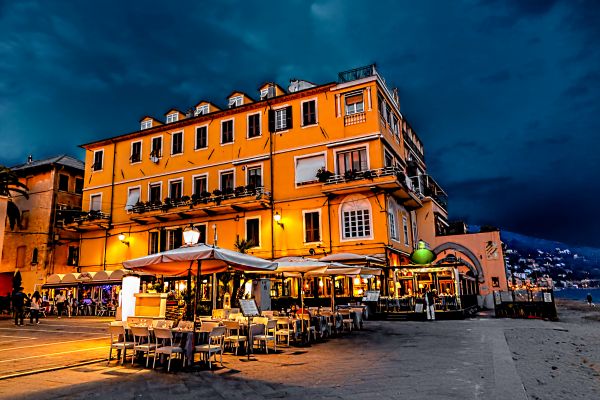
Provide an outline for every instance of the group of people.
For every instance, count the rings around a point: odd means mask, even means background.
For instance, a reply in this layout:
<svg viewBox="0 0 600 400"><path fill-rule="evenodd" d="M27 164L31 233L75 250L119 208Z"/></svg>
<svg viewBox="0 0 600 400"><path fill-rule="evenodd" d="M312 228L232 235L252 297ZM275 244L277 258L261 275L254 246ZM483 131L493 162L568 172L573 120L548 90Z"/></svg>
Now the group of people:
<svg viewBox="0 0 600 400"><path fill-rule="evenodd" d="M20 326L24 325L25 311L26 307L29 307L30 313L30 324L34 323L39 324L39 317L42 304L42 297L37 290L30 297L23 292L23 287L20 287L14 291L12 298L13 311L14 315L14 323L16 326Z"/></svg>

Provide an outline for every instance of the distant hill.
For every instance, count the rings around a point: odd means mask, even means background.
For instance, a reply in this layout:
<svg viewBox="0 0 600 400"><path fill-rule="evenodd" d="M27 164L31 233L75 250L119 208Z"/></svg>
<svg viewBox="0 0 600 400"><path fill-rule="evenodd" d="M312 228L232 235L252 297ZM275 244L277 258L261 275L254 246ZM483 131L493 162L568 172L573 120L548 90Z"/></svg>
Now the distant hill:
<svg viewBox="0 0 600 400"><path fill-rule="evenodd" d="M557 248L564 249L568 249L591 260L594 259L600 263L600 249L591 247L581 246L574 246L566 243L545 239L530 236L505 230L501 230L501 237L503 242L510 248L520 248L537 249L545 251L551 251ZM475 225L468 225L469 232L479 232L481 226Z"/></svg>

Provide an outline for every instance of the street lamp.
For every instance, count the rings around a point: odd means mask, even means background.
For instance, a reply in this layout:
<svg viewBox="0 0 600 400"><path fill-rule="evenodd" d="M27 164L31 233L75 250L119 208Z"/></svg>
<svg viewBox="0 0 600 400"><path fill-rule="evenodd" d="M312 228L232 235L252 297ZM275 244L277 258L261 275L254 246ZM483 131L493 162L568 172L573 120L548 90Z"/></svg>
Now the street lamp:
<svg viewBox="0 0 600 400"><path fill-rule="evenodd" d="M279 212L275 212L275 213L273 217L274 221L283 229L284 229L284 225L281 221L280 223L282 217L280 213L279 215Z"/></svg>
<svg viewBox="0 0 600 400"><path fill-rule="evenodd" d="M120 233L118 236L118 239L124 244L128 246L129 246L129 242L130 241L126 240L126 237L124 233Z"/></svg>
<svg viewBox="0 0 600 400"><path fill-rule="evenodd" d="M197 244L200 236L200 234L199 230L195 227L190 225L190 226L186 227L183 232L183 237L185 244L189 246Z"/></svg>

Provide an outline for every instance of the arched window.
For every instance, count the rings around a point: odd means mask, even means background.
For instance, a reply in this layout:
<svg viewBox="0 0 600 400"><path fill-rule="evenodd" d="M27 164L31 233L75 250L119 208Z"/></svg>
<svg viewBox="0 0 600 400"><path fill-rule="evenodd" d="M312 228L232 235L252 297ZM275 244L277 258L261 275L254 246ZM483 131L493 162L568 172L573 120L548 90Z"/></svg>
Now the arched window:
<svg viewBox="0 0 600 400"><path fill-rule="evenodd" d="M342 203L340 207L341 229L343 239L372 238L372 216L370 203L364 196L358 195L349 195Z"/></svg>

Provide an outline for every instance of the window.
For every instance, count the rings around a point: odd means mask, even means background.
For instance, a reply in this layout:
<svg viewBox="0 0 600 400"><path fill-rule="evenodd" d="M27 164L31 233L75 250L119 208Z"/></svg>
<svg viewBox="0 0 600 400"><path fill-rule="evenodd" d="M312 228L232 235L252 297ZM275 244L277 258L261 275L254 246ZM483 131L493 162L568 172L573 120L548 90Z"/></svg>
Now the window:
<svg viewBox="0 0 600 400"><path fill-rule="evenodd" d="M143 130L148 129L152 127L152 121L153 120L149 119L141 122L141 130Z"/></svg>
<svg viewBox="0 0 600 400"><path fill-rule="evenodd" d="M207 176L205 175L203 176L197 176L193 178L193 194L200 196L202 193L208 191L207 184Z"/></svg>
<svg viewBox="0 0 600 400"><path fill-rule="evenodd" d="M248 138L252 138L257 137L261 135L260 122L260 114L252 114L248 116Z"/></svg>
<svg viewBox="0 0 600 400"><path fill-rule="evenodd" d="M363 171L368 169L367 156L366 148L360 148L347 151L342 151L337 153L337 168L338 174L343 174L347 171L353 170L358 171Z"/></svg>
<svg viewBox="0 0 600 400"><path fill-rule="evenodd" d="M297 185L313 183L318 181L316 176L317 172L320 168L325 168L326 163L324 154L319 154L306 157L300 158L295 159L295 181Z"/></svg>
<svg viewBox="0 0 600 400"><path fill-rule="evenodd" d="M208 147L208 143L207 126L201 126L203 127L198 127L196 128L196 132L195 149L201 149L206 148Z"/></svg>
<svg viewBox="0 0 600 400"><path fill-rule="evenodd" d="M196 107L194 115L196 115L195 116L208 114L210 111L209 106L210 105L207 104L203 105Z"/></svg>
<svg viewBox="0 0 600 400"><path fill-rule="evenodd" d="M171 153L172 155L181 154L183 153L183 132L176 132L171 135Z"/></svg>
<svg viewBox="0 0 600 400"><path fill-rule="evenodd" d="M371 218L370 205L367 199L362 196L354 195L356 196L349 196L341 206L342 225L342 235L343 239L369 238L371 235Z"/></svg>
<svg viewBox="0 0 600 400"><path fill-rule="evenodd" d="M302 103L302 126L312 125L317 123L316 106L316 100L310 100Z"/></svg>
<svg viewBox="0 0 600 400"><path fill-rule="evenodd" d="M38 263L38 249L36 248L34 248L32 252L31 265L37 265Z"/></svg>
<svg viewBox="0 0 600 400"><path fill-rule="evenodd" d="M169 196L171 200L179 199L182 197L183 187L183 183L182 179L177 179L179 180L174 180L169 182Z"/></svg>
<svg viewBox="0 0 600 400"><path fill-rule="evenodd" d="M18 246L17 248L16 257L16 261L15 265L17 269L26 267L25 266L26 250L26 246Z"/></svg>
<svg viewBox="0 0 600 400"><path fill-rule="evenodd" d="M404 242L404 243L407 247L409 244L409 234L407 217L405 216L402 217L403 223Z"/></svg>
<svg viewBox="0 0 600 400"><path fill-rule="evenodd" d="M386 103L381 94L379 93L377 94L378 102L378 110L381 118L384 122L386 119Z"/></svg>
<svg viewBox="0 0 600 400"><path fill-rule="evenodd" d="M69 176L64 174L59 174L58 190L61 191L65 191L65 192L69 190Z"/></svg>
<svg viewBox="0 0 600 400"><path fill-rule="evenodd" d="M178 113L170 113L172 114L168 114L166 118L166 123L170 123L177 122L178 120Z"/></svg>
<svg viewBox="0 0 600 400"><path fill-rule="evenodd" d="M103 168L103 150L96 150L98 151L94 151L94 161L92 166L92 170L95 171L101 171Z"/></svg>
<svg viewBox="0 0 600 400"><path fill-rule="evenodd" d="M229 108L232 108L243 105L243 96L234 96L236 97L231 97L229 100Z"/></svg>
<svg viewBox="0 0 600 400"><path fill-rule="evenodd" d="M101 211L102 199L102 195L100 194L92 194L94 195L90 195L90 211Z"/></svg>
<svg viewBox="0 0 600 400"><path fill-rule="evenodd" d="M412 235L413 241L413 246L417 247L416 246L416 238L418 237L417 230L417 224L415 219L413 216L412 223L412 227L413 237Z"/></svg>
<svg viewBox="0 0 600 400"><path fill-rule="evenodd" d="M160 245L159 236L160 232L158 231L151 231L149 233L148 254L154 254L159 252Z"/></svg>
<svg viewBox="0 0 600 400"><path fill-rule="evenodd" d="M260 247L260 218L247 218L246 221L246 240L251 243L253 247Z"/></svg>
<svg viewBox="0 0 600 400"><path fill-rule="evenodd" d="M78 265L79 251L79 247L75 246L69 246L68 251L67 261L67 265L72 266L76 266Z"/></svg>
<svg viewBox="0 0 600 400"><path fill-rule="evenodd" d="M182 231L181 227L176 229L172 229L166 230L166 250L170 250L175 249L181 247L183 243L182 238Z"/></svg>
<svg viewBox="0 0 600 400"><path fill-rule="evenodd" d="M136 141L138 142L132 142L131 147L131 151L130 162L132 163L136 163L141 161L142 142L140 141Z"/></svg>
<svg viewBox="0 0 600 400"><path fill-rule="evenodd" d="M393 167L394 165L394 158L391 153L386 150L384 150L384 159L385 167Z"/></svg>
<svg viewBox="0 0 600 400"><path fill-rule="evenodd" d="M255 188L263 187L262 186L262 170L261 166L257 166L253 167L248 167L247 172L247 185L251 185Z"/></svg>
<svg viewBox="0 0 600 400"><path fill-rule="evenodd" d="M268 116L269 114L269 131L272 132L280 131L290 129L292 128L292 106L287 107L274 110L270 110Z"/></svg>
<svg viewBox="0 0 600 400"><path fill-rule="evenodd" d="M309 212L304 212L304 239L305 243L317 242L321 242L320 231L320 211L311 211Z"/></svg>
<svg viewBox="0 0 600 400"><path fill-rule="evenodd" d="M80 194L84 193L83 192L84 180L81 178L75 178L75 193Z"/></svg>
<svg viewBox="0 0 600 400"><path fill-rule="evenodd" d="M223 144L228 143L232 143L234 139L234 127L233 125L234 121L232 120L228 120L226 121L222 121L221 124L221 143Z"/></svg>
<svg viewBox="0 0 600 400"><path fill-rule="evenodd" d="M492 279L492 287L500 287L500 284L499 277L494 277L490 278Z"/></svg>
<svg viewBox="0 0 600 400"><path fill-rule="evenodd" d="M203 224L199 225L195 225L195 228L197 228L200 234L199 236L198 243L202 243L206 244L207 236L207 226L206 224Z"/></svg>
<svg viewBox="0 0 600 400"><path fill-rule="evenodd" d="M388 213L390 236L393 240L398 240L398 232L396 220L396 210L392 207Z"/></svg>
<svg viewBox="0 0 600 400"><path fill-rule="evenodd" d="M152 138L152 144L150 156L153 157L161 157L162 155L162 136L160 136Z"/></svg>
<svg viewBox="0 0 600 400"><path fill-rule="evenodd" d="M364 106L363 91L358 91L360 92L356 92L350 93L345 95L345 115L349 115L364 112Z"/></svg>
<svg viewBox="0 0 600 400"><path fill-rule="evenodd" d="M260 94L260 100L263 100L268 98L269 92L269 88L263 88L265 89L261 89Z"/></svg>
<svg viewBox="0 0 600 400"><path fill-rule="evenodd" d="M234 172L232 171L228 171L224 172L220 172L220 190L224 192L226 191L233 190L234 186Z"/></svg>
<svg viewBox="0 0 600 400"><path fill-rule="evenodd" d="M125 208L128 211L132 210L133 207L140 201L141 195L141 188L139 187L131 187L133 188L128 188L128 195L127 202Z"/></svg>
<svg viewBox="0 0 600 400"><path fill-rule="evenodd" d="M153 183L149 185L149 196L148 198L150 202L154 203L162 201L162 185L159 181L159 183Z"/></svg>

